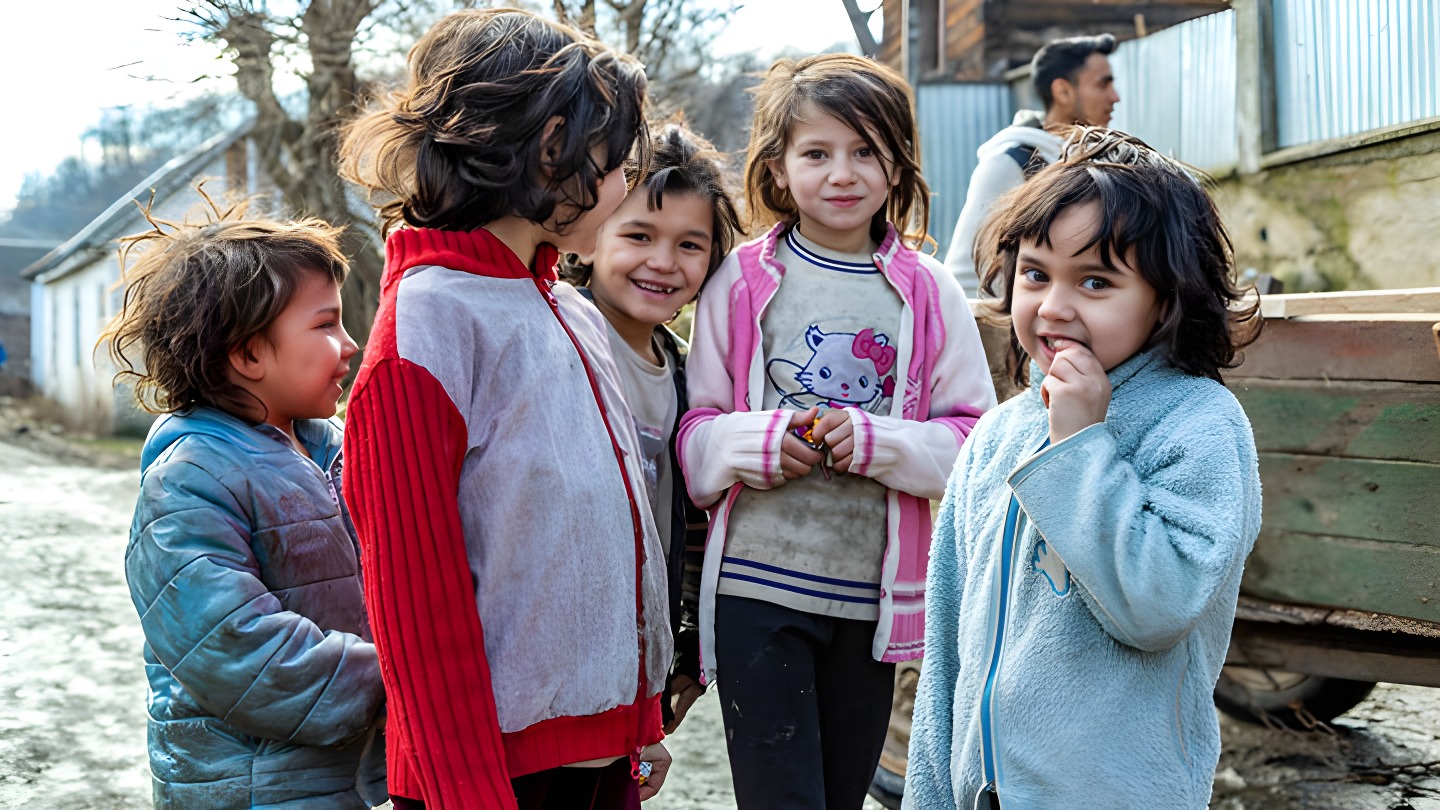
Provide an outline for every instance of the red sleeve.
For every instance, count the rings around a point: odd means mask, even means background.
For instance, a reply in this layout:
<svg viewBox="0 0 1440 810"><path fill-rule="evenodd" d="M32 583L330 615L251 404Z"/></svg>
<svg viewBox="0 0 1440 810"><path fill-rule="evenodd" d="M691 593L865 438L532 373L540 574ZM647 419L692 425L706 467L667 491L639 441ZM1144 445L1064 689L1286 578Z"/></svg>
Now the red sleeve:
<svg viewBox="0 0 1440 810"><path fill-rule="evenodd" d="M377 361L347 407L345 493L362 544L365 594L388 697L411 756L408 765L425 793L420 797L432 810L517 807L507 771L483 637L457 503L459 477L467 443L466 425L442 386L427 370L401 358Z"/></svg>

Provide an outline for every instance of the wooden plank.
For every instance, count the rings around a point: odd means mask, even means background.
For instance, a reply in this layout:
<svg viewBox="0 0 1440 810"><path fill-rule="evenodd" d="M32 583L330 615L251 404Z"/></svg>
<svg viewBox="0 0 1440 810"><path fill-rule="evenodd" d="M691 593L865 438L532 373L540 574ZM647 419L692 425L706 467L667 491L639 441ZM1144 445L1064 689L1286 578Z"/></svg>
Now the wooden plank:
<svg viewBox="0 0 1440 810"><path fill-rule="evenodd" d="M1259 465L1263 491L1263 521L1264 529L1428 546L1440 551L1440 471L1440 465L1392 461L1376 461L1261 452Z"/></svg>
<svg viewBox="0 0 1440 810"><path fill-rule="evenodd" d="M1262 451L1384 460L1424 462L1440 464L1440 384L1359 381L1279 380L1243 378L1232 381L1230 387L1251 420L1258 448Z"/></svg>
<svg viewBox="0 0 1440 810"><path fill-rule="evenodd" d="M1435 316L1426 314L1316 316L1268 321L1259 340L1244 349L1242 365L1224 372L1227 380L1249 377L1280 379L1376 380L1419 382L1440 382L1440 359L1435 352L1433 333Z"/></svg>
<svg viewBox="0 0 1440 810"><path fill-rule="evenodd" d="M1440 548L1402 543L1389 543L1282 531L1266 526L1246 564L1241 590L1245 595L1278 601L1322 605L1408 617L1433 622L1440 621Z"/></svg>
<svg viewBox="0 0 1440 810"><path fill-rule="evenodd" d="M1311 315L1332 314L1436 313L1440 319L1440 287L1392 290L1351 291L1266 295L1261 297L1261 313L1267 319L1278 319Z"/></svg>
<svg viewBox="0 0 1440 810"><path fill-rule="evenodd" d="M1398 639L1390 634L1338 631L1326 628L1297 628L1237 620L1225 664L1265 668L1356 680L1432 686L1440 686L1440 649L1427 640Z"/></svg>

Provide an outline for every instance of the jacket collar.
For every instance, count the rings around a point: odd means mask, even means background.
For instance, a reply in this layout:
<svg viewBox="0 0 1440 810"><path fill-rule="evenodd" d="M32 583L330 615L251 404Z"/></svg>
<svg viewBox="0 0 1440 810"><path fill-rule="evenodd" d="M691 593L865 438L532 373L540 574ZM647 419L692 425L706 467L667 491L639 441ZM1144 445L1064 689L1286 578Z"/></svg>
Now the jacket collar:
<svg viewBox="0 0 1440 810"><path fill-rule="evenodd" d="M261 454L294 452L258 430L250 423L224 411L204 406L196 406L183 412L167 414L159 418L152 426L142 451L141 470L146 469L169 447L188 435L207 435L237 446L248 452ZM332 420L316 419L295 421L295 432L311 458L323 469L328 469L341 450L340 429Z"/></svg>
<svg viewBox="0 0 1440 810"><path fill-rule="evenodd" d="M422 228L404 228L391 233L386 243L386 266L382 282L382 292L397 282L412 268L431 265L493 278L536 278L553 281L557 279L556 266L559 256L558 250L546 242L538 246L533 267L528 267L498 238L483 228L470 231L456 231Z"/></svg>

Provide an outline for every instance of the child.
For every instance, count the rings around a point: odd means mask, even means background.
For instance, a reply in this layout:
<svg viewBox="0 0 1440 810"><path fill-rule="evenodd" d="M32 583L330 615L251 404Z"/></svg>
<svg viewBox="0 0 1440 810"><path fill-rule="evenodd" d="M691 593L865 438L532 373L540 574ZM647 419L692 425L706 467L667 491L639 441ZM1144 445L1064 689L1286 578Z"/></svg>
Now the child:
<svg viewBox="0 0 1440 810"><path fill-rule="evenodd" d="M144 630L149 699L149 745L154 801L157 808L370 807L385 802L382 724L384 695L376 650L369 639L358 549L340 493L341 429L332 418L357 346L341 325L340 285L348 272L334 229L316 220L285 223L246 219L238 207L201 228L154 221L154 230L126 239L123 308L101 337L141 405L162 416L151 429L143 450L141 487L126 555L127 581ZM126 357L139 348L141 364Z"/></svg>
<svg viewBox="0 0 1440 810"><path fill-rule="evenodd" d="M994 254L984 284L1004 291L1000 307L1012 317L1017 382L1029 368L1029 388L982 419L961 454L941 508L927 589L926 657L913 716L905 806L916 808L1138 807L1205 808L1221 742L1212 693L1225 657L1244 560L1259 530L1261 504L1256 454L1248 420L1219 377L1255 328L1255 306L1236 312L1229 239L1211 200L1186 170L1131 138L1102 130L1081 130L1062 161L1040 173L1001 204L988 238Z"/></svg>
<svg viewBox="0 0 1440 810"><path fill-rule="evenodd" d="M644 452L647 492L666 556L669 578L670 625L677 649L663 704L666 734L673 733L703 689L700 682L697 616L699 575L707 518L687 497L676 459L674 437L681 416L688 410L684 369L685 345L666 325L697 293L730 250L739 229L738 218L724 181L720 153L681 123L666 124L652 142L652 154L647 173L636 184L639 193L630 194L600 230L592 263L568 262L562 274L592 300L606 318L611 346Z"/></svg>
<svg viewBox="0 0 1440 810"><path fill-rule="evenodd" d="M577 31L512 9L458 11L442 19L411 49L409 87L354 123L342 142L342 171L388 196L389 235L380 309L347 415L348 491L366 557L366 593L393 712L390 786L399 808L633 808L660 787L669 759L662 746L660 697L671 658L664 557L644 494L639 447L600 314L568 285L554 285L557 251L590 254L597 230L627 193L622 164L645 135L643 70Z"/></svg>
<svg viewBox="0 0 1440 810"><path fill-rule="evenodd" d="M910 89L895 71L862 57L828 54L773 64L759 88L746 172L747 196L752 216L779 224L726 259L699 301L689 368L690 411L681 424L680 455L691 497L714 510L702 577L701 644L707 678L718 676L737 802L743 808L859 808L877 764L890 717L895 662L920 658L930 513L926 498L939 498L959 448L980 413L994 404L994 391L975 324L959 286L938 262L917 252L928 216L928 189L919 172Z"/></svg>

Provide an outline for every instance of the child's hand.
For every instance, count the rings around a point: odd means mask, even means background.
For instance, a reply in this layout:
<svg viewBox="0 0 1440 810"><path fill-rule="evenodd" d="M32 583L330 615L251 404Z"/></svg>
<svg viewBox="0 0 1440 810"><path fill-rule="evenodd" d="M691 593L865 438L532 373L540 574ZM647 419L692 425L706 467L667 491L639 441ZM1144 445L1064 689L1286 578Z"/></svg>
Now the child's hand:
<svg viewBox="0 0 1440 810"><path fill-rule="evenodd" d="M685 717L691 707L703 692L703 688L692 677L685 675L676 675L671 681L671 692L673 720L662 729L666 735L673 734Z"/></svg>
<svg viewBox="0 0 1440 810"><path fill-rule="evenodd" d="M831 466L840 473L848 472L852 460L854 447L854 428L848 408L828 408L816 426L813 434L817 442L823 442L830 448Z"/></svg>
<svg viewBox="0 0 1440 810"><path fill-rule="evenodd" d="M656 743L644 748L640 755L640 762L645 763L650 763L651 769L643 784L639 788L639 797L641 801L648 800L658 793L664 782L673 758L662 744Z"/></svg>
<svg viewBox="0 0 1440 810"><path fill-rule="evenodd" d="M1041 386L1041 397L1049 412L1051 443L1057 443L1087 427L1104 421L1111 397L1112 389L1104 368L1087 347L1077 345L1063 349L1051 361L1049 372Z"/></svg>
<svg viewBox="0 0 1440 810"><path fill-rule="evenodd" d="M794 480L808 475L815 465L823 459L823 455L809 446L793 432L796 427L808 427L814 422L819 410L816 406L804 412L793 412L782 440L781 455L782 474L786 480Z"/></svg>

